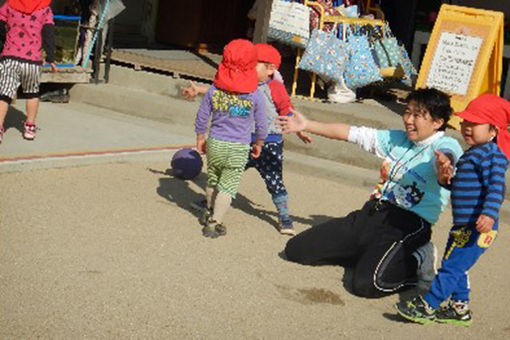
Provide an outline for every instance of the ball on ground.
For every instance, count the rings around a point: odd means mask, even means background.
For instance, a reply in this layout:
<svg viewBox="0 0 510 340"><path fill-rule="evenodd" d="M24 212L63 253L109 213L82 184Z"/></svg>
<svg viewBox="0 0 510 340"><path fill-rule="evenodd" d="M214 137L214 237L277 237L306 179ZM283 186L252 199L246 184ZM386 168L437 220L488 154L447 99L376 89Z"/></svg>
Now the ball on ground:
<svg viewBox="0 0 510 340"><path fill-rule="evenodd" d="M201 171L203 164L202 159L200 155L196 150L189 148L185 148L176 152L173 156L171 162L171 166L173 175L179 178L186 180L192 179L199 175Z"/></svg>

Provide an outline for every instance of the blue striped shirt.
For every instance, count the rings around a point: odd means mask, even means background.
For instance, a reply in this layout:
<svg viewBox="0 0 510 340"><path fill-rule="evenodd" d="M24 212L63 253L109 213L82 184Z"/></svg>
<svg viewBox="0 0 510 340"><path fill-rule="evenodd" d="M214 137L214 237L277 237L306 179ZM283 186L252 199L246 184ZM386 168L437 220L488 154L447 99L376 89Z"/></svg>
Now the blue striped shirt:
<svg viewBox="0 0 510 340"><path fill-rule="evenodd" d="M456 168L456 173L452 180L451 189L451 197L453 212L453 225L474 224L478 218L482 214L492 217L497 223L501 205L504 199L505 191L505 172L508 166L508 160L495 143L490 142L480 145L476 145L467 150L458 161Z"/></svg>

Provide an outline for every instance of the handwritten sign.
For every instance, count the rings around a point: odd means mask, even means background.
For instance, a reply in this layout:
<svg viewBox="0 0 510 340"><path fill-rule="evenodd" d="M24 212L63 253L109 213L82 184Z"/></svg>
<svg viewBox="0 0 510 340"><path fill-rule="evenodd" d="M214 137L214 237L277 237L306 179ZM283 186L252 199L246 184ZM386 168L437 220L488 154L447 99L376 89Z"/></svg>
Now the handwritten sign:
<svg viewBox="0 0 510 340"><path fill-rule="evenodd" d="M417 88L430 87L440 89L450 95L451 105L455 112L463 111L470 101L483 93L490 93L499 95L503 65L502 61L504 17L503 12L490 11L474 8L443 4L441 8L431 34L419 73L416 85ZM455 128L460 128L461 117L453 115L447 124Z"/></svg>
<svg viewBox="0 0 510 340"><path fill-rule="evenodd" d="M462 95L466 95L469 87L471 78L480 50L483 40L482 38L457 34L450 32L442 32L432 62L427 80L427 87L433 87L451 93Z"/></svg>

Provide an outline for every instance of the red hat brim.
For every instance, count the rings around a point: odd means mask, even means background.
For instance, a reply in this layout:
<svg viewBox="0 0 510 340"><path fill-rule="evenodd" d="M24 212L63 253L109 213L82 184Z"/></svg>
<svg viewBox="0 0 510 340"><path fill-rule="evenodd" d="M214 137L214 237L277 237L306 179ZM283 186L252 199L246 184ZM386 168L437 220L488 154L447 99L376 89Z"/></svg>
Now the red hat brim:
<svg viewBox="0 0 510 340"><path fill-rule="evenodd" d="M487 119L486 119L478 114L468 109L465 110L460 112L456 112L455 115L456 115L467 121L479 124L483 124L487 123Z"/></svg>
<svg viewBox="0 0 510 340"><path fill-rule="evenodd" d="M257 89L258 85L258 80L256 68L252 68L247 70L236 70L229 68L222 64L220 64L217 71L214 82L215 86L220 89L231 92L242 93L249 93L253 92Z"/></svg>

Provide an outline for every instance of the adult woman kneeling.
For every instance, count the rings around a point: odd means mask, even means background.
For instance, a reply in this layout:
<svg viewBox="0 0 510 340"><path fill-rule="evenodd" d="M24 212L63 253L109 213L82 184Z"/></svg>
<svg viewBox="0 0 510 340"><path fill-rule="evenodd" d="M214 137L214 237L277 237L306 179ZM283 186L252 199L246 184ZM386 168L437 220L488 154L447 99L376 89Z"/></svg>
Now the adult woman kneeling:
<svg viewBox="0 0 510 340"><path fill-rule="evenodd" d="M388 164L388 175L376 198L367 201L361 209L312 227L289 240L284 251L288 260L307 265L334 263L354 262L352 289L354 294L365 297L379 297L395 292L403 287L419 285L426 289L434 277L436 249L430 241L431 228L448 203L449 192L438 184L438 173L451 170L441 166L443 157L448 157L454 165L463 151L455 139L444 135L444 130L452 112L449 97L442 92L434 89L419 89L410 93L406 100L407 104L403 117L404 130L377 130L372 128L351 126L346 124L324 123L309 120L297 111L294 115L279 118L282 129L285 133L304 131L330 138L352 142L381 158Z"/></svg>

